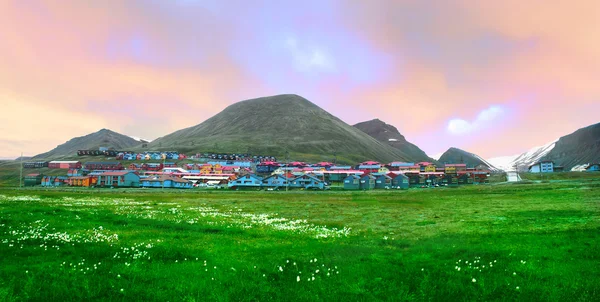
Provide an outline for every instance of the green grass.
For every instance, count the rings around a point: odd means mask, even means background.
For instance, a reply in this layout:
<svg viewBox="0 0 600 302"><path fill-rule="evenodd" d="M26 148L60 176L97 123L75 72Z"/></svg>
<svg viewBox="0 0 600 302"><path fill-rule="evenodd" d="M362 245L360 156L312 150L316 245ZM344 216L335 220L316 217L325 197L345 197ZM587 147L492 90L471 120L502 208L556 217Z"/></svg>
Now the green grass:
<svg viewBox="0 0 600 302"><path fill-rule="evenodd" d="M263 192L124 190L83 191L0 188L0 300L154 300L217 301L295 300L305 301L442 300L600 301L600 204L600 181L583 179L548 183L506 184L398 191L344 192Z"/></svg>

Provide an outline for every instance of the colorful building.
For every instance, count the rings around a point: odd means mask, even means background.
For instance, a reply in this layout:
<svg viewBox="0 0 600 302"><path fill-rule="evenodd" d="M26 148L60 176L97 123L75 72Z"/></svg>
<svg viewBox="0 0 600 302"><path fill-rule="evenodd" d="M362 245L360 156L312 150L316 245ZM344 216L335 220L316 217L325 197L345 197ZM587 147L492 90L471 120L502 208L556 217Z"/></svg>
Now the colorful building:
<svg viewBox="0 0 600 302"><path fill-rule="evenodd" d="M552 161L542 161L529 166L529 172L532 173L550 173L554 172L554 162Z"/></svg>
<svg viewBox="0 0 600 302"><path fill-rule="evenodd" d="M77 176L71 177L67 180L70 186L81 187L91 187L96 185L97 183L98 178L95 176L91 176L87 175L89 176Z"/></svg>
<svg viewBox="0 0 600 302"><path fill-rule="evenodd" d="M228 183L228 187L232 189L247 188L260 188L262 184L262 178L258 176L251 174L247 175L245 175L234 180L229 181Z"/></svg>
<svg viewBox="0 0 600 302"><path fill-rule="evenodd" d="M357 175L353 174L352 175L348 175L345 179L344 177L344 189L349 190L359 190L360 188L360 181L361 177Z"/></svg>
<svg viewBox="0 0 600 302"><path fill-rule="evenodd" d="M24 186L33 186L40 185L42 181L43 175L41 174L35 173L31 173L33 174L27 174L24 178Z"/></svg>
<svg viewBox="0 0 600 302"><path fill-rule="evenodd" d="M370 190L375 188L375 179L376 179L373 175L369 174L365 174L367 175L363 175L360 179L360 187L358 187L362 190Z"/></svg>
<svg viewBox="0 0 600 302"><path fill-rule="evenodd" d="M123 170L124 168L121 164L120 162L86 162L84 166L88 170Z"/></svg>
<svg viewBox="0 0 600 302"><path fill-rule="evenodd" d="M392 188L403 189L408 189L409 187L409 179L406 175L402 174L389 173L388 176L392 177L392 183L391 181Z"/></svg>
<svg viewBox="0 0 600 302"><path fill-rule="evenodd" d="M102 187L139 187L140 183L140 176L132 171L124 170L126 171L115 171L105 172L99 175L98 174L98 179L97 184Z"/></svg>
<svg viewBox="0 0 600 302"><path fill-rule="evenodd" d="M375 188L378 189L388 189L392 187L392 177L386 174L373 174L373 175L375 178Z"/></svg>
<svg viewBox="0 0 600 302"><path fill-rule="evenodd" d="M81 162L77 161L50 161L48 164L48 168L55 169L80 169L82 166Z"/></svg>

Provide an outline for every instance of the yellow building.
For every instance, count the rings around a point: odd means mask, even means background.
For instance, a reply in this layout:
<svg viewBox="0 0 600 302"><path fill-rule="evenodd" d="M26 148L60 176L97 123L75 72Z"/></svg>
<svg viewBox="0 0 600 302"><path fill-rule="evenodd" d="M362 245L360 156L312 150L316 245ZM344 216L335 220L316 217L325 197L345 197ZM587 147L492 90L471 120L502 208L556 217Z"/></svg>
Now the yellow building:
<svg viewBox="0 0 600 302"><path fill-rule="evenodd" d="M425 172L436 172L436 166L432 164L428 165L425 168Z"/></svg>

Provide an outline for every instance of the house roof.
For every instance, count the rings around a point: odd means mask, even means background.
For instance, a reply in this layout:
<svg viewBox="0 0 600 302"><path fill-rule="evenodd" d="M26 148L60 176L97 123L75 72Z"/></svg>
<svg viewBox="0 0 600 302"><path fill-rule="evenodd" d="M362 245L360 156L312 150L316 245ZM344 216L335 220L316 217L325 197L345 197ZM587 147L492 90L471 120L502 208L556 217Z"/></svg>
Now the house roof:
<svg viewBox="0 0 600 302"><path fill-rule="evenodd" d="M121 163L119 162L86 162L85 164L102 165L118 165Z"/></svg>
<svg viewBox="0 0 600 302"><path fill-rule="evenodd" d="M390 166L414 166L415 164L411 162L402 162L397 161L389 163Z"/></svg>
<svg viewBox="0 0 600 302"><path fill-rule="evenodd" d="M324 182L322 180L315 177L311 175L304 174L304 175L299 176L294 179L293 180L293 181L296 180L303 178L309 178L316 181L320 182Z"/></svg>
<svg viewBox="0 0 600 302"><path fill-rule="evenodd" d="M78 161L50 161L49 164L51 163L55 163L62 164L60 163L72 164L81 163Z"/></svg>
<svg viewBox="0 0 600 302"><path fill-rule="evenodd" d="M380 165L380 163L376 161L367 161L360 163L360 165Z"/></svg>
<svg viewBox="0 0 600 302"><path fill-rule="evenodd" d="M409 177L404 174L400 173L390 173L387 175L393 178L400 177L404 178L408 178Z"/></svg>
<svg viewBox="0 0 600 302"><path fill-rule="evenodd" d="M432 164L431 162L420 162L418 163L417 164L417 165L422 166L428 166Z"/></svg>
<svg viewBox="0 0 600 302"><path fill-rule="evenodd" d="M158 180L162 182L168 180L170 180L174 182L183 183L189 183L190 181L186 179L175 177L164 175L158 176L156 180Z"/></svg>
<svg viewBox="0 0 600 302"><path fill-rule="evenodd" d="M122 176L131 173L136 174L132 171L125 170L123 171L115 171L105 172L100 175L104 176Z"/></svg>
<svg viewBox="0 0 600 302"><path fill-rule="evenodd" d="M466 167L466 164L445 164L445 167Z"/></svg>
<svg viewBox="0 0 600 302"><path fill-rule="evenodd" d="M280 164L276 162L272 161L266 161L259 163L258 166L265 166L269 165L274 166L280 166Z"/></svg>
<svg viewBox="0 0 600 302"><path fill-rule="evenodd" d="M288 178L285 176L278 174L274 174L270 175L262 179L263 181L266 180L273 178L277 178L280 177L287 180Z"/></svg>

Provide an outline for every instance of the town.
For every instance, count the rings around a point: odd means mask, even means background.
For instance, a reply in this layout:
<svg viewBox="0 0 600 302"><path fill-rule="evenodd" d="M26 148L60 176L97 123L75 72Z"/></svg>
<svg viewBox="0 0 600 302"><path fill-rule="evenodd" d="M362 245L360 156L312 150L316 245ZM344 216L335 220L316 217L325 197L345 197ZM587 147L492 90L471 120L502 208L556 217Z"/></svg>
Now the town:
<svg viewBox="0 0 600 302"><path fill-rule="evenodd" d="M24 186L59 187L63 186L80 187L137 188L173 188L178 189L205 188L217 188L267 190L288 190L297 189L326 190L335 185L346 190L407 189L411 187L433 187L488 183L488 178L492 172L483 164L471 168L462 163L447 163L440 166L430 162L420 162L416 163L395 161L385 164L374 161L365 161L354 166L346 165L337 165L331 162L307 163L298 161L288 162L278 162L274 156L254 156L247 154L222 154L210 153L196 154L189 157L176 151L165 152L155 151L139 153L108 150L78 150L78 156L113 156L116 161L88 161L84 163L76 160L24 162L22 166L26 169L43 168L65 170L65 173L52 172L59 175L45 175L41 173L27 173L24 178ZM529 173L546 173L556 171L553 162L545 161L529 166ZM589 164L586 171L600 171L600 164ZM126 161L143 161L138 163L127 164Z"/></svg>

